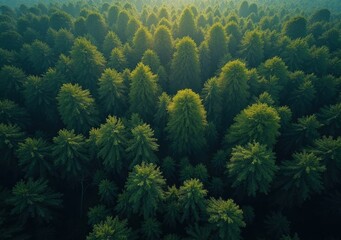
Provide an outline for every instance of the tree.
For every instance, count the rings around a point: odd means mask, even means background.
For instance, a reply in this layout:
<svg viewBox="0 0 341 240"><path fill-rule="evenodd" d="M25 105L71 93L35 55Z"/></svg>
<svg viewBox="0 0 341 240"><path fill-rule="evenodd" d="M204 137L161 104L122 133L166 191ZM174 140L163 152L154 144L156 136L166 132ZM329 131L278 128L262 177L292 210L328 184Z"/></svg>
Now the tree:
<svg viewBox="0 0 341 240"><path fill-rule="evenodd" d="M171 72L172 72L170 84L170 89L172 93L176 93L177 91L182 89L189 88L199 93L201 87L200 72L200 64L199 59L198 50L194 41L188 37L180 39L176 46L176 51L174 54L171 65Z"/></svg>
<svg viewBox="0 0 341 240"><path fill-rule="evenodd" d="M22 99L21 94L22 88L23 90L23 85L26 79L25 73L19 68L12 66L10 66L6 65L1 68L0 73L0 94L1 98L17 101Z"/></svg>
<svg viewBox="0 0 341 240"><path fill-rule="evenodd" d="M13 164L14 154L19 142L23 141L25 135L22 131L17 125L7 124L0 123L0 149L1 153L2 153L0 158L1 162L0 163L6 165Z"/></svg>
<svg viewBox="0 0 341 240"><path fill-rule="evenodd" d="M0 100L0 122L4 124L15 124L23 128L28 125L29 125L29 117L25 109L21 107L13 101L5 99L4 100Z"/></svg>
<svg viewBox="0 0 341 240"><path fill-rule="evenodd" d="M31 44L30 49L29 62L30 62L33 68L35 74L40 74L44 72L51 66L52 62L51 63L52 55L52 51L50 47L45 43L41 41L37 40L36 40Z"/></svg>
<svg viewBox="0 0 341 240"><path fill-rule="evenodd" d="M58 56L63 53L63 54L67 54L71 49L72 45L74 41L74 35L69 31L65 29L60 29L56 34L54 40L54 44L53 49L54 53Z"/></svg>
<svg viewBox="0 0 341 240"><path fill-rule="evenodd" d="M239 16L244 18L248 17L249 13L249 5L247 1L243 1L240 6L239 9Z"/></svg>
<svg viewBox="0 0 341 240"><path fill-rule="evenodd" d="M107 16L108 23L110 27L114 26L114 25L117 21L119 13L119 9L120 10L118 6L116 5L114 5L110 7L108 11L108 18Z"/></svg>
<svg viewBox="0 0 341 240"><path fill-rule="evenodd" d="M9 31L2 32L0 36L0 45L3 49L10 50L15 50L20 49L23 43L23 37L17 32L13 30L7 30Z"/></svg>
<svg viewBox="0 0 341 240"><path fill-rule="evenodd" d="M188 36L189 37L193 39L196 39L197 31L197 27L194 18L194 16L190 8L185 8L187 9L184 9L180 17L178 29L178 37L181 38Z"/></svg>
<svg viewBox="0 0 341 240"><path fill-rule="evenodd" d="M205 202L205 198L207 194L207 190L205 190L202 183L197 179L191 179L185 181L181 187L180 185L179 194L179 205L182 213L181 220L182 222L186 221L191 222L195 221L196 222L200 220L201 216L206 210Z"/></svg>
<svg viewBox="0 0 341 240"><path fill-rule="evenodd" d="M131 18L128 22L126 30L126 33L125 33L128 40L129 41L131 41L133 39L134 35L139 28L140 28L141 24L136 18Z"/></svg>
<svg viewBox="0 0 341 240"><path fill-rule="evenodd" d="M139 63L135 69L131 74L131 79L129 96L130 100L130 111L134 113L138 113L145 121L150 122L151 121L156 109L156 105L158 94L158 86L156 80L156 76L151 72L150 68L142 63Z"/></svg>
<svg viewBox="0 0 341 240"><path fill-rule="evenodd" d="M155 218L148 218L144 220L141 227L142 235L147 239L153 240L158 239L160 239L161 233L162 235L161 229L161 225L159 221Z"/></svg>
<svg viewBox="0 0 341 240"><path fill-rule="evenodd" d="M100 45L102 44L107 33L107 27L105 22L103 18L99 13L93 12L87 16L85 24L86 24L87 31L90 35L96 39L98 45Z"/></svg>
<svg viewBox="0 0 341 240"><path fill-rule="evenodd" d="M233 199L224 200L220 198L218 199L211 198L207 204L207 211L209 215L208 221L218 230L219 239L241 239L240 234L240 228L245 227L245 223L243 220L243 212L238 205L234 203Z"/></svg>
<svg viewBox="0 0 341 240"><path fill-rule="evenodd" d="M133 171L129 173L127 181L125 185L125 190L123 194L127 195L124 204L129 204L129 207L133 213L141 215L146 219L150 217L154 216L164 197L165 180L162 175L162 174L157 166L151 163L147 164L143 162L142 164L134 166Z"/></svg>
<svg viewBox="0 0 341 240"><path fill-rule="evenodd" d="M285 234L289 234L290 232L290 223L286 217L280 212L273 212L265 217L265 225L266 231L269 236L276 236L276 238L281 236Z"/></svg>
<svg viewBox="0 0 341 240"><path fill-rule="evenodd" d="M280 122L280 118L277 111L274 108L262 103L257 103L252 105L245 109L239 114L234 119L235 123L233 123L226 134L225 139L228 143L232 144L236 144L243 145L253 141L255 141L270 147L276 143L276 138L279 134Z"/></svg>
<svg viewBox="0 0 341 240"><path fill-rule="evenodd" d="M152 46L152 36L150 32L144 27L140 27L136 32L133 39L134 52L135 62L138 62L142 57L146 50L150 49Z"/></svg>
<svg viewBox="0 0 341 240"><path fill-rule="evenodd" d="M86 165L88 161L87 148L88 148L87 144L83 135L79 134L75 134L74 130L60 130L57 136L53 138L52 154L54 161L55 165L61 168L62 174L64 176L68 176L70 175L76 177L82 174L86 168Z"/></svg>
<svg viewBox="0 0 341 240"><path fill-rule="evenodd" d="M203 70L206 69L211 69L211 65L210 52L207 42L208 41L204 41L200 44L199 49L199 57L201 73L201 80L204 81L208 80L208 79L211 75L212 74L211 71Z"/></svg>
<svg viewBox="0 0 341 240"><path fill-rule="evenodd" d="M279 196L279 200L283 205L301 204L306 200L310 198L311 194L321 192L324 188L322 178L322 174L325 170L325 166L321 165L321 159L316 156L312 153L311 154L305 151L293 154L293 160L284 161L280 167L279 175L277 184L275 185L280 192Z"/></svg>
<svg viewBox="0 0 341 240"><path fill-rule="evenodd" d="M219 86L221 90L222 94L222 101L224 102L223 115L226 116L223 120L224 121L230 122L235 115L243 109L247 105L249 96L249 89L247 71L245 64L238 60L234 60L236 61L231 61L226 64L221 70L221 72L218 78Z"/></svg>
<svg viewBox="0 0 341 240"><path fill-rule="evenodd" d="M202 93L202 97L206 111L207 111L207 119L212 122L219 128L221 123L222 105L221 90L219 86L218 79L216 78L210 78L204 85L204 87Z"/></svg>
<svg viewBox="0 0 341 240"><path fill-rule="evenodd" d="M153 39L154 39L153 49L156 52L160 59L161 63L165 66L170 62L172 56L173 50L173 39L170 31L167 27L163 26L159 26L155 31Z"/></svg>
<svg viewBox="0 0 341 240"><path fill-rule="evenodd" d="M84 87L93 91L96 87L96 83L104 69L105 64L105 60L101 53L97 49L94 45L91 44L87 39L83 38L77 38L75 41L70 53L71 59L71 67L75 77L76 81Z"/></svg>
<svg viewBox="0 0 341 240"><path fill-rule="evenodd" d="M149 49L145 51L142 57L141 62L145 65L149 66L151 70L153 73L157 73L159 69L160 65L160 60L156 53L152 50Z"/></svg>
<svg viewBox="0 0 341 240"><path fill-rule="evenodd" d="M114 48L111 53L108 64L108 66L114 69L119 72L122 72L127 66L127 60L125 54L121 48Z"/></svg>
<svg viewBox="0 0 341 240"><path fill-rule="evenodd" d="M86 239L89 240L98 240L111 239L113 240L134 239L133 234L131 228L127 227L127 220L120 221L118 217L112 218L113 217L108 217L103 221L99 223L94 225L93 228L92 232L90 232Z"/></svg>
<svg viewBox="0 0 341 240"><path fill-rule="evenodd" d="M90 94L89 90L84 90L77 84L73 85L73 84L68 83L62 85L57 97L58 105L58 110L64 124L70 129L74 129L79 132L86 132L93 126L97 123L97 112L94 100Z"/></svg>
<svg viewBox="0 0 341 240"><path fill-rule="evenodd" d="M275 156L273 152L268 149L266 145L262 145L256 142L252 142L254 143L249 143L245 146L237 146L232 149L231 159L227 164L228 173L233 182L232 187L237 188L241 187L243 189L242 191L246 192L248 196L256 196L256 192L264 193L267 194L269 190L272 181L276 172L277 168L275 164Z"/></svg>
<svg viewBox="0 0 341 240"><path fill-rule="evenodd" d="M321 10L317 10L311 17L310 22L314 23L317 22L328 22L330 21L330 17L331 13L328 9L319 9Z"/></svg>
<svg viewBox="0 0 341 240"><path fill-rule="evenodd" d="M163 136L165 135L165 129L167 125L168 119L168 114L167 109L171 101L171 99L164 91L160 96L158 100L158 103L157 110L154 116L154 127L155 125L157 127L156 132L156 136L160 139L158 140L163 140Z"/></svg>
<svg viewBox="0 0 341 240"><path fill-rule="evenodd" d="M56 30L64 29L69 30L72 28L72 18L70 15L63 11L56 11L51 15L50 20L50 27Z"/></svg>
<svg viewBox="0 0 341 240"><path fill-rule="evenodd" d="M172 102L168 106L169 119L166 130L167 130L169 139L171 140L171 149L176 153L180 155L189 153L191 154L195 153L201 149L206 143L204 135L205 127L207 123L206 120L206 112L198 94L189 89L181 90L173 97Z"/></svg>
<svg viewBox="0 0 341 240"><path fill-rule="evenodd" d="M62 203L62 199L61 201L62 194L54 192L48 185L48 181L41 178L35 181L30 179L26 182L22 180L17 183L12 189L12 194L7 200L10 205L13 206L11 214L17 215L20 220L24 223L30 219L36 219L44 221L48 221L52 219L52 209L60 208Z"/></svg>
<svg viewBox="0 0 341 240"><path fill-rule="evenodd" d="M99 101L106 116L110 114L119 115L125 112L126 105L127 107L126 100L127 102L126 95L127 91L123 81L122 75L115 70L107 68L103 73L101 77L98 81L99 88L98 89L98 95Z"/></svg>
<svg viewBox="0 0 341 240"><path fill-rule="evenodd" d="M19 165L24 171L26 177L47 177L51 172L51 167L52 163L50 157L50 145L46 141L41 138L26 138L24 142L18 144L17 154L19 161Z"/></svg>
<svg viewBox="0 0 341 240"><path fill-rule="evenodd" d="M228 47L227 41L227 37L224 29L221 23L214 23L216 24L212 25L209 31L208 35L208 39L207 39L210 57L211 63L211 74L212 74L217 70L220 65L221 60L224 58L227 53L227 45Z"/></svg>
<svg viewBox="0 0 341 240"><path fill-rule="evenodd" d="M106 123L101 125L96 136L96 144L98 147L98 155L103 161L103 165L108 168L113 170L119 174L123 167L123 163L122 161L125 157L125 148L127 143L125 127L121 119L117 118L113 116L109 116L106 120Z"/></svg>
<svg viewBox="0 0 341 240"><path fill-rule="evenodd" d="M321 109L319 114L318 115L319 119L323 125L323 131L327 133L332 136L340 136L341 130L341 103L338 103L338 104L326 106Z"/></svg>
<svg viewBox="0 0 341 240"><path fill-rule="evenodd" d="M256 67L263 61L264 55L264 42L261 35L258 30L254 30L252 31L248 31L244 36L242 40L241 47L241 55L247 62L250 67Z"/></svg>
<svg viewBox="0 0 341 240"><path fill-rule="evenodd" d="M122 47L122 43L118 36L117 36L115 32L111 31L109 31L105 37L103 43L102 47L104 56L108 59L111 55L112 54L112 50L116 48L120 48Z"/></svg>
<svg viewBox="0 0 341 240"><path fill-rule="evenodd" d="M283 30L284 28L284 33L292 39L302 38L306 36L307 32L307 22L305 18L300 16L296 17L294 17L288 20L285 24Z"/></svg>
<svg viewBox="0 0 341 240"><path fill-rule="evenodd" d="M127 38L126 37L126 30L129 19L129 15L127 11L125 10L123 10L119 12L116 24L117 33L120 38L120 39L122 42L126 42Z"/></svg>
<svg viewBox="0 0 341 240"><path fill-rule="evenodd" d="M103 179L99 184L98 189L98 195L100 196L100 200L108 205L112 205L116 196L117 196L117 192L118 190L116 185L114 182L107 179Z"/></svg>

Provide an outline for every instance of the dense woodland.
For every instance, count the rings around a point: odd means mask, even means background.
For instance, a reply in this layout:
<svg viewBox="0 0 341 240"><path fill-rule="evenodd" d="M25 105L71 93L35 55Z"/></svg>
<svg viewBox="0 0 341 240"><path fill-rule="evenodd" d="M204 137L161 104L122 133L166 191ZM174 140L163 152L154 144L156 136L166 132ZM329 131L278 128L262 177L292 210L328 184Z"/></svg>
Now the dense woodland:
<svg viewBox="0 0 341 240"><path fill-rule="evenodd" d="M188 240L223 239L334 240L341 239L341 32L341 3L337 0L293 1L236 1L200 0L65 1L12 1L1 1L0 14L0 240L49 239L125 240L138 239Z"/></svg>

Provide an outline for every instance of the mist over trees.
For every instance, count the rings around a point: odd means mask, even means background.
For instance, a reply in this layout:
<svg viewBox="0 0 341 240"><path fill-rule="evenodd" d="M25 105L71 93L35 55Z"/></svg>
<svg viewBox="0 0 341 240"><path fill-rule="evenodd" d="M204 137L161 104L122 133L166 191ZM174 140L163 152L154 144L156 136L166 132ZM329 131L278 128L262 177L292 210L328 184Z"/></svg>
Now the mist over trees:
<svg viewBox="0 0 341 240"><path fill-rule="evenodd" d="M263 0L256 1L180 0L64 0L60 1L46 0L0 0L0 239L8 240L43 239L85 239L89 240L134 239L192 240L197 239L257 239L340 239L341 197L341 6L340 1L308 0L295 1Z"/></svg>

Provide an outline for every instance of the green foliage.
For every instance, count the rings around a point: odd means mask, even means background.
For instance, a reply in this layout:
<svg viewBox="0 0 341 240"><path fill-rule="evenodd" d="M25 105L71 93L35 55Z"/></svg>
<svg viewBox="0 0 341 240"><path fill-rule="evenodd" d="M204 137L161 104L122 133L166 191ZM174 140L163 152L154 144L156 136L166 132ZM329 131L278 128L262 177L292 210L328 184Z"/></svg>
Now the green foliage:
<svg viewBox="0 0 341 240"><path fill-rule="evenodd" d="M249 89L247 71L245 64L238 60L234 60L236 61L231 61L226 64L221 70L221 72L218 78L219 85L222 92L222 100L224 104L223 108L224 120L229 119L233 119L233 117L247 105L249 94Z"/></svg>
<svg viewBox="0 0 341 240"><path fill-rule="evenodd" d="M2 98L5 98L13 100L20 100L20 93L23 89L23 85L26 79L25 73L20 69L16 67L12 66L3 66L0 71L0 93Z"/></svg>
<svg viewBox="0 0 341 240"><path fill-rule="evenodd" d="M152 50L149 49L145 51L142 57L141 62L145 65L149 66L151 70L153 73L157 73L158 70L160 66L160 60L156 53Z"/></svg>
<svg viewBox="0 0 341 240"><path fill-rule="evenodd" d="M151 121L153 116L155 112L158 92L158 86L156 80L156 76L151 72L150 68L142 63L139 63L135 70L131 74L131 79L129 96L130 100L130 108L131 112L138 113L143 119L147 121Z"/></svg>
<svg viewBox="0 0 341 240"><path fill-rule="evenodd" d="M248 31L244 36L241 43L241 55L247 62L249 67L256 67L263 61L264 55L264 42L260 33L256 30L252 31Z"/></svg>
<svg viewBox="0 0 341 240"><path fill-rule="evenodd" d="M103 205L96 205L88 210L88 223L91 227L92 226L101 222L105 220L110 214L109 210Z"/></svg>
<svg viewBox="0 0 341 240"><path fill-rule="evenodd" d="M218 79L216 78L210 78L204 85L204 87L202 91L202 97L206 111L207 111L207 117L208 121L212 121L213 122L218 126L219 126L221 122L222 106L222 101L221 90L219 86Z"/></svg>
<svg viewBox="0 0 341 240"><path fill-rule="evenodd" d="M276 142L276 138L279 134L280 122L280 118L277 111L274 108L262 103L257 103L248 107L235 117L235 123L231 125L224 139L229 143L234 144L238 144L243 145L249 142L255 141L268 146L273 146Z"/></svg>
<svg viewBox="0 0 341 240"><path fill-rule="evenodd" d="M97 111L94 100L90 94L89 90L84 90L77 84L74 85L69 83L67 84L63 84L57 96L58 106L59 113L61 117L64 124L70 129L74 129L78 132L86 132L93 126L97 123L96 114L97 116Z"/></svg>
<svg viewBox="0 0 341 240"><path fill-rule="evenodd" d="M156 136L160 137L158 138L160 139L163 137L167 123L168 119L168 114L167 109L171 101L171 99L164 91L159 97L158 103L157 110L154 116L154 125L157 126Z"/></svg>
<svg viewBox="0 0 341 240"><path fill-rule="evenodd" d="M61 168L62 174L64 176L78 176L82 174L86 168L86 165L88 161L87 149L88 147L85 141L84 136L80 134L76 135L73 130L67 131L69 130L60 130L57 136L53 138L52 155L53 156L55 165Z"/></svg>
<svg viewBox="0 0 341 240"><path fill-rule="evenodd" d="M0 147L1 153L2 153L0 158L1 160L1 164L11 164L14 153L17 148L19 142L21 142L24 138L24 134L21 130L17 125L7 124L0 123Z"/></svg>
<svg viewBox="0 0 341 240"><path fill-rule="evenodd" d="M80 84L84 87L93 90L96 88L96 83L101 74L104 69L105 64L105 60L103 56L91 42L84 38L77 38L75 41L70 53L72 70L77 81Z"/></svg>
<svg viewBox="0 0 341 240"><path fill-rule="evenodd" d="M180 17L179 23L178 36L180 38L186 37L187 36L193 39L196 39L197 29L193 14L190 8L185 8L187 9L184 9Z"/></svg>
<svg viewBox="0 0 341 240"><path fill-rule="evenodd" d="M63 28L68 30L72 28L72 18L70 15L63 11L57 11L53 13L52 14L50 18L50 25L53 29L58 30Z"/></svg>
<svg viewBox="0 0 341 240"><path fill-rule="evenodd" d="M88 33L95 38L98 44L102 44L107 32L107 27L103 18L99 13L92 13L87 16L85 23L87 30Z"/></svg>
<svg viewBox="0 0 341 240"><path fill-rule="evenodd" d="M217 70L220 65L220 62L224 57L227 53L227 37L223 27L221 23L215 23L210 29L208 35L208 39L207 39L210 56L211 69L211 73L213 73Z"/></svg>
<svg viewBox="0 0 341 240"><path fill-rule="evenodd" d="M125 55L122 49L120 48L114 48L111 53L110 56L108 64L108 66L118 71L118 72L122 72L127 66L127 60Z"/></svg>
<svg viewBox="0 0 341 240"><path fill-rule="evenodd" d="M150 32L144 27L140 27L136 32L133 39L134 53L136 63L137 62L141 59L144 53L147 49L151 48L152 44L152 36Z"/></svg>
<svg viewBox="0 0 341 240"><path fill-rule="evenodd" d="M101 105L104 111L105 115L113 114L115 115L119 115L123 113L126 107L127 103L126 92L126 88L123 81L122 75L113 69L106 69L102 74L100 79L98 81L99 88L98 89L98 98Z"/></svg>
<svg viewBox="0 0 341 240"><path fill-rule="evenodd" d="M47 177L51 172L51 167L52 163L50 157L50 147L48 143L44 140L40 138L26 138L24 142L19 143L18 147L17 154L19 161L19 165L24 171L26 177Z"/></svg>
<svg viewBox="0 0 341 240"><path fill-rule="evenodd" d="M238 188L238 190L240 186L249 196L255 196L257 192L268 194L270 186L276 172L277 168L275 164L275 155L271 150L267 149L266 145L262 145L256 142L247 144L245 147L237 146L232 149L232 155L230 160L227 164L228 173L233 182L232 187Z"/></svg>
<svg viewBox="0 0 341 240"><path fill-rule="evenodd" d="M267 215L265 221L265 227L268 235L272 237L279 237L285 234L291 233L290 232L290 223L286 217L280 212L274 212L270 215Z"/></svg>
<svg viewBox="0 0 341 240"><path fill-rule="evenodd" d="M122 47L122 43L118 36L117 36L115 32L111 31L109 31L105 37L103 43L102 50L103 48L103 53L106 58L109 58L111 54L113 49L117 48L121 48Z"/></svg>
<svg viewBox="0 0 341 240"><path fill-rule="evenodd" d="M96 144L98 148L98 155L103 161L103 165L108 168L118 173L122 170L123 164L122 159L124 159L125 153L125 149L127 142L125 128L121 120L113 116L109 116L106 121L106 123L101 125L96 135Z"/></svg>
<svg viewBox="0 0 341 240"><path fill-rule="evenodd" d="M173 39L170 31L167 27L163 26L159 26L155 31L153 39L154 39L154 41L153 48L159 57L161 62L163 65L167 65L170 61L172 56L173 48Z"/></svg>
<svg viewBox="0 0 341 240"><path fill-rule="evenodd" d="M285 23L284 29L284 33L291 38L294 39L305 37L307 32L307 22L305 18L303 17L296 17L292 18Z"/></svg>
<svg viewBox="0 0 341 240"><path fill-rule="evenodd" d="M292 160L288 160L283 162L280 168L277 186L280 190L280 200L284 205L299 204L310 198L312 194L321 192L324 188L322 178L322 174L326 168L321 163L321 159L313 154L304 151L299 153L295 153Z"/></svg>
<svg viewBox="0 0 341 240"><path fill-rule="evenodd" d="M35 40L30 46L29 57L29 61L33 68L35 74L40 74L46 71L51 65L52 55L52 51L50 47L45 43L41 41L37 40Z"/></svg>
<svg viewBox="0 0 341 240"><path fill-rule="evenodd" d="M0 100L0 122L6 124L16 124L21 127L23 127L29 124L28 119L28 115L24 108L21 107L13 101L6 99L2 100Z"/></svg>
<svg viewBox="0 0 341 240"><path fill-rule="evenodd" d="M161 224L154 218L146 218L142 224L141 231L142 231L142 235L147 239L153 240L154 239L160 239L161 233Z"/></svg>
<svg viewBox="0 0 341 240"><path fill-rule="evenodd" d="M131 134L132 138L128 142L128 146L126 150L131 160L130 167L131 168L135 167L134 166L143 162L150 163L156 163L158 160L154 152L158 150L159 145L155 142L158 140L154 137L154 133L148 124L143 124L135 127L131 130Z"/></svg>
<svg viewBox="0 0 341 240"><path fill-rule="evenodd" d="M320 120L323 125L325 132L333 136L340 136L341 130L341 102L337 104L324 107L323 107L318 115Z"/></svg>
<svg viewBox="0 0 341 240"><path fill-rule="evenodd" d="M107 179L103 179L99 184L98 189L99 187L98 193L100 197L100 200L109 205L112 205L117 194L117 187L114 182Z"/></svg>
<svg viewBox="0 0 341 240"><path fill-rule="evenodd" d="M189 222L198 221L201 219L201 215L205 212L206 206L205 202L205 198L207 194L207 190L205 190L202 183L197 179L191 179L185 181L181 187L180 185L179 192L179 204L181 211L182 216L181 217L181 222L185 221L185 220Z"/></svg>
<svg viewBox="0 0 341 240"><path fill-rule="evenodd" d="M17 183L12 189L12 194L7 200L10 205L13 206L11 213L19 217L17 218L24 223L30 219L38 219L44 221L48 221L52 219L52 213L51 208L60 208L62 203L61 196L62 198L62 194L54 192L48 185L47 181L43 179L39 179L35 181L30 179L26 182L22 180Z"/></svg>
<svg viewBox="0 0 341 240"><path fill-rule="evenodd" d="M171 140L171 147L175 153L179 154L179 155L183 154L194 153L202 148L206 143L204 136L204 132L206 124L206 112L198 94L194 93L192 90L186 89L184 90L180 90L173 98L171 102L168 107L169 119L166 130L167 130L169 139Z"/></svg>
<svg viewBox="0 0 341 240"><path fill-rule="evenodd" d="M198 92L201 86L200 73L200 67L198 51L197 47L194 41L190 37L185 37L180 40L176 45L176 51L174 54L171 65L172 74L170 84L170 88L172 93L176 93L180 89L190 88L195 91Z"/></svg>
<svg viewBox="0 0 341 240"><path fill-rule="evenodd" d="M243 220L243 212L237 204L236 205L232 199L225 200L211 198L207 204L207 211L209 215L208 221L216 228L217 228L218 232L219 239L241 239L240 232L240 228L245 227L245 223Z"/></svg>
<svg viewBox="0 0 341 240"><path fill-rule="evenodd" d="M74 41L74 35L69 31L65 29L61 29L57 32L56 32L54 40L54 44L53 51L58 55L62 54L62 53L66 54L70 51Z"/></svg>
<svg viewBox="0 0 341 240"><path fill-rule="evenodd" d="M120 221L118 217L112 218L114 217L108 217L103 221L99 223L94 225L92 230L89 234L86 239L89 240L102 240L107 239L118 240L129 239L133 239L133 236L131 228L127 227L127 221L125 220Z"/></svg>

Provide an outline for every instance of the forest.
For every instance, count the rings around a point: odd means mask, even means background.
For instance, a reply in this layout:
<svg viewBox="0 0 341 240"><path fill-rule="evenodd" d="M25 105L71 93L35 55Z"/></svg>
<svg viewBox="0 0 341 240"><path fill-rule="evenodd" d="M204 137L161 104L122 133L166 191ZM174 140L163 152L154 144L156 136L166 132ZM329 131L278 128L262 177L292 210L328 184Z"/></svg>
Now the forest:
<svg viewBox="0 0 341 240"><path fill-rule="evenodd" d="M240 240L341 240L341 2L337 0L247 0L31 0L0 0L0 240L81 240Z"/></svg>

